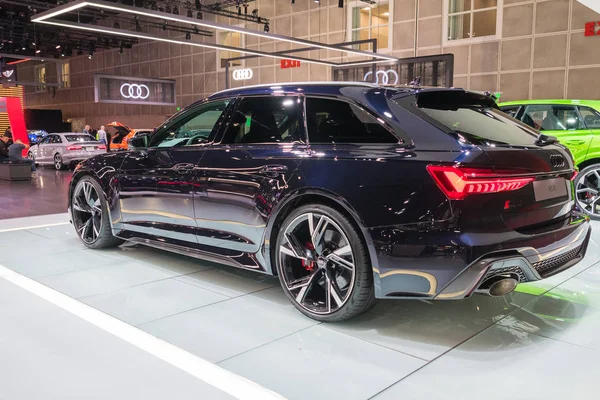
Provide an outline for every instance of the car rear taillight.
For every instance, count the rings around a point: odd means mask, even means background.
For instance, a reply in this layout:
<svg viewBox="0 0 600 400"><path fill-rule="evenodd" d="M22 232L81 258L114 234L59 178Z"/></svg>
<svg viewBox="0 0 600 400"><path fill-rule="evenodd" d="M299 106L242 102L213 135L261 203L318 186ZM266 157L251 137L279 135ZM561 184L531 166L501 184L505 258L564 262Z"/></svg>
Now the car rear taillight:
<svg viewBox="0 0 600 400"><path fill-rule="evenodd" d="M442 166L428 165L427 170L440 188L449 199L454 200L463 200L467 195L496 193L517 190L524 187L535 179L534 177L512 176L513 175L522 174L522 171L502 171L501 175L491 169L454 166Z"/></svg>
<svg viewBox="0 0 600 400"><path fill-rule="evenodd" d="M73 151L74 150L82 150L83 147L78 145L69 145L71 146L67 146L67 150Z"/></svg>
<svg viewBox="0 0 600 400"><path fill-rule="evenodd" d="M97 146L97 149L101 150L105 150L106 149L106 145L102 144L101 144Z"/></svg>
<svg viewBox="0 0 600 400"><path fill-rule="evenodd" d="M569 179L570 181L574 181L578 174L578 171L573 171L572 175Z"/></svg>

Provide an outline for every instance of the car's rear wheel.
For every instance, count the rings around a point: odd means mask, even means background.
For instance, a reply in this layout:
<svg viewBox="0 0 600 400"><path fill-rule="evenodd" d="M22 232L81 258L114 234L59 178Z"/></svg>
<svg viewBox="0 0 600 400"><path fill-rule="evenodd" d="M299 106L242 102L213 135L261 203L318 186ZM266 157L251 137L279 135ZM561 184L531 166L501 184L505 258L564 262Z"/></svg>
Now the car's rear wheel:
<svg viewBox="0 0 600 400"><path fill-rule="evenodd" d="M62 170L64 167L63 161L61 155L59 154L55 154L54 159L54 166L56 170Z"/></svg>
<svg viewBox="0 0 600 400"><path fill-rule="evenodd" d="M86 176L79 181L73 191L73 196L71 200L71 209L73 224L76 230L78 236L85 246L96 249L115 247L123 243L123 240L116 237L112 234L108 213L108 204L99 183L92 177Z"/></svg>
<svg viewBox="0 0 600 400"><path fill-rule="evenodd" d="M309 204L294 210L285 220L278 235L273 261L276 265L280 281L285 293L297 309L306 315L316 320L329 322L345 320L356 316L366 311L374 305L373 274L367 249L358 230L348 218L338 211L325 205Z"/></svg>
<svg viewBox="0 0 600 400"><path fill-rule="evenodd" d="M595 220L600 220L600 164L595 164L585 168L579 172L575 182L575 193L578 206L591 218Z"/></svg>

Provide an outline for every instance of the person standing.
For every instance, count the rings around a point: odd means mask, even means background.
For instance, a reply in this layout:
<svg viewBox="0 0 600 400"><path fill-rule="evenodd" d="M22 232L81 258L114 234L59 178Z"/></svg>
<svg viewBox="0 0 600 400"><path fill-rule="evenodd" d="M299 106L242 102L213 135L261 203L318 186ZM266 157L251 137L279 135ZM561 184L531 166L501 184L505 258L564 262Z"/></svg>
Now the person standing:
<svg viewBox="0 0 600 400"><path fill-rule="evenodd" d="M8 147L9 161L16 163L27 163L31 165L31 171L34 172L36 171L35 163L33 159L22 157L22 151L29 149L30 146L23 144L21 140L17 140Z"/></svg>
<svg viewBox="0 0 600 400"><path fill-rule="evenodd" d="M1 136L0 137L0 161L4 160L9 158L8 147L11 145L10 140L7 136L3 135Z"/></svg>
<svg viewBox="0 0 600 400"><path fill-rule="evenodd" d="M83 132L85 134L89 134L91 133L91 129L90 125L85 125Z"/></svg>
<svg viewBox="0 0 600 400"><path fill-rule="evenodd" d="M101 126L100 129L97 134L97 140L104 144L107 144L107 134L104 126Z"/></svg>

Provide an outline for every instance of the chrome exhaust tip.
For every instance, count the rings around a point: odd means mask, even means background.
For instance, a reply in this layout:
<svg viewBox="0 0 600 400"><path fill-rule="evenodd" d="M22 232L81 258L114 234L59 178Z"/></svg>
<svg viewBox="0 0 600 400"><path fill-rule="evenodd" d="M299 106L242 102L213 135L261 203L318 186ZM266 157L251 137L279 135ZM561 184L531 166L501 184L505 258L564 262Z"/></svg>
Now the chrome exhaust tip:
<svg viewBox="0 0 600 400"><path fill-rule="evenodd" d="M493 297L499 297L504 296L514 291L519 282L519 280L512 275L499 275L488 279L482 283L476 291L476 293L484 294Z"/></svg>

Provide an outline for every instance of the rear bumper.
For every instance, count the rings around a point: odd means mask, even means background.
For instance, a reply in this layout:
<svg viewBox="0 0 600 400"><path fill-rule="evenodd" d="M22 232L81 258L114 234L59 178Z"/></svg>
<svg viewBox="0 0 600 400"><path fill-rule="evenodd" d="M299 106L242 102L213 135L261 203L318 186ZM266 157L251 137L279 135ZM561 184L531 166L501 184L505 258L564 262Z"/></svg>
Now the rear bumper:
<svg viewBox="0 0 600 400"><path fill-rule="evenodd" d="M569 217L533 234L525 234L514 231L499 233L466 233L451 231L408 232L397 227L393 229L376 228L369 231L377 254L373 263L376 298L404 298L461 299L469 296L486 280L495 275L510 274L518 278L519 282L530 282L546 278L570 268L582 260L586 253L591 231L588 217L573 210Z"/></svg>

